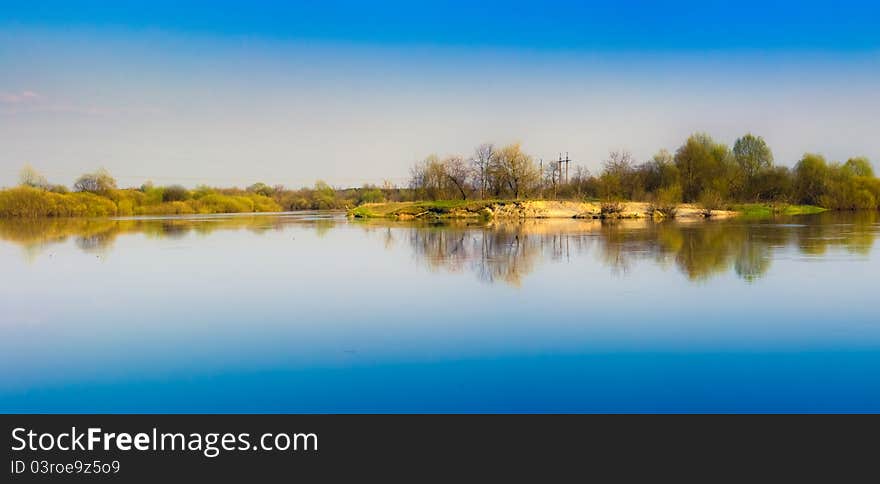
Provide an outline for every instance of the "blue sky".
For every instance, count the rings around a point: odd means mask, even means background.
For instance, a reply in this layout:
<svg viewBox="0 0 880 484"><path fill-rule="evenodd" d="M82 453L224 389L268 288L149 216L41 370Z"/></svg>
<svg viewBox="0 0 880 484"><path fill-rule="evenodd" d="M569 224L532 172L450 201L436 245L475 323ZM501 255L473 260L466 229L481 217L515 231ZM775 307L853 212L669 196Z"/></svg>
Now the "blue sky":
<svg viewBox="0 0 880 484"><path fill-rule="evenodd" d="M410 45L499 46L544 49L571 49L694 50L738 48L769 49L811 48L847 51L878 48L880 37L876 26L880 12L877 2L761 1L675 1L669 2L625 0L612 2L566 1L395 1L373 2L334 0L301 2L281 1L215 1L187 2L163 0L141 1L64 1L18 2L3 7L7 21L58 27L118 27L128 29L162 29L195 34L260 36L275 39Z"/></svg>
<svg viewBox="0 0 880 484"><path fill-rule="evenodd" d="M12 184L21 165L29 162L57 182L70 183L77 173L105 165L127 185L151 178L158 182L241 184L262 180L298 186L321 178L340 186L391 179L402 184L412 161L431 153L465 153L481 141L520 142L537 157L554 157L557 151L570 151L576 161L596 171L609 150L626 148L643 160L662 147L672 150L692 131L705 131L728 143L748 130L767 137L780 163L791 164L805 151L819 151L836 160L859 154L880 160L875 118L880 109L877 81L880 70L880 6L869 2L641 2L376 2L99 2L53 1L5 4L0 13L0 173L0 185Z"/></svg>

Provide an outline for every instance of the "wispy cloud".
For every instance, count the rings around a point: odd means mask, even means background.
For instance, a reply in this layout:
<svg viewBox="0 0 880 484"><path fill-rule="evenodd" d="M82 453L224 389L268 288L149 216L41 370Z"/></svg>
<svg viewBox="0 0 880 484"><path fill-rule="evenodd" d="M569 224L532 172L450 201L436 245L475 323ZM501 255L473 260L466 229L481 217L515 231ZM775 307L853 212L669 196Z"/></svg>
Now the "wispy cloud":
<svg viewBox="0 0 880 484"><path fill-rule="evenodd" d="M25 90L18 92L8 92L0 91L0 104L13 105L35 104L45 100L45 96L30 90Z"/></svg>
<svg viewBox="0 0 880 484"><path fill-rule="evenodd" d="M0 114L35 113L66 113L90 116L105 116L127 114L137 114L148 115L161 113L161 109L149 107L118 109L92 105L82 105L67 103L62 103L51 100L45 95L31 90L25 90L18 92L0 91Z"/></svg>

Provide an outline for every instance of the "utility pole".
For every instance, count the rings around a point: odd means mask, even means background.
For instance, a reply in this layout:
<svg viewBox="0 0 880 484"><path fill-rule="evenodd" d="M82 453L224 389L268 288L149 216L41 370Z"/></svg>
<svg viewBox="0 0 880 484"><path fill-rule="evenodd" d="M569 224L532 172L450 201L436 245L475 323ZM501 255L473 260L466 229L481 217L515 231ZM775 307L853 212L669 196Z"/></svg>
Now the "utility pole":
<svg viewBox="0 0 880 484"><path fill-rule="evenodd" d="M561 183L567 183L569 176L569 170L570 160L568 151L565 154L565 158L562 157L562 153L560 151L557 159L558 181ZM565 164L564 170L563 168L563 164Z"/></svg>
<svg viewBox="0 0 880 484"><path fill-rule="evenodd" d="M543 198L544 182L544 181L543 158L539 158L539 171L540 177L539 175L540 187L540 198Z"/></svg>
<svg viewBox="0 0 880 484"><path fill-rule="evenodd" d="M569 169L570 161L569 154L570 153L566 152L565 163L565 182L567 185L569 178Z"/></svg>

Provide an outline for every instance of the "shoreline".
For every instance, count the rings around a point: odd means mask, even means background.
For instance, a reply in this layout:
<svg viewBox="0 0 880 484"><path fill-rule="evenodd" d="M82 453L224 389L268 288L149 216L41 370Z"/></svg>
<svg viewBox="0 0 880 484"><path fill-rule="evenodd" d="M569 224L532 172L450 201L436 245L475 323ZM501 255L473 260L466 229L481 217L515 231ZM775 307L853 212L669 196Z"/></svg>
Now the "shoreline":
<svg viewBox="0 0 880 484"><path fill-rule="evenodd" d="M486 200L482 201L445 201L369 203L350 209L346 214L351 218L380 218L400 220L433 219L595 219L726 219L742 216L754 217L819 213L827 210L819 207L794 205L776 206L769 204L745 204L731 207L727 210L707 210L696 204L677 204L672 211L661 212L648 202L623 202L607 204L596 201L585 202L540 200Z"/></svg>

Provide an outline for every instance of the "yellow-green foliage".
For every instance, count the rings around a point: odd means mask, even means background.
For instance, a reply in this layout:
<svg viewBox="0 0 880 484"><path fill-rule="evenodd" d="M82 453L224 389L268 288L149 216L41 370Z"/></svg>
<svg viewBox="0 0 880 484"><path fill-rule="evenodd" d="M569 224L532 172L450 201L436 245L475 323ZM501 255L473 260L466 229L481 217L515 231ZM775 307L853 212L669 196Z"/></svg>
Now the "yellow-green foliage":
<svg viewBox="0 0 880 484"><path fill-rule="evenodd" d="M230 196L215 193L204 196L197 201L197 211L200 213L237 213L254 211L254 204L248 197L240 196Z"/></svg>
<svg viewBox="0 0 880 484"><path fill-rule="evenodd" d="M206 194L197 199L162 202L162 189L148 188L144 191L132 189L110 189L105 196L85 192L57 193L37 188L24 186L0 191L0 217L92 217L137 215L235 213L250 212L268 212L281 211L281 207L271 198L261 195L250 193L239 195L225 195L217 193Z"/></svg>
<svg viewBox="0 0 880 484"><path fill-rule="evenodd" d="M110 199L93 194L80 192L64 194L51 192L40 189L28 187L18 187L0 191L0 217L63 217L74 216L89 217L112 216L117 215L117 205Z"/></svg>
<svg viewBox="0 0 880 484"><path fill-rule="evenodd" d="M171 215L192 214L196 213L192 205L192 201L175 201L171 202L165 202L155 205L148 205L137 207L134 213L137 215Z"/></svg>
<svg viewBox="0 0 880 484"><path fill-rule="evenodd" d="M880 203L880 182L875 178L851 175L842 170L834 170L827 184L827 188L824 194L820 196L819 201L822 206L835 209L843 210L876 209Z"/></svg>
<svg viewBox="0 0 880 484"><path fill-rule="evenodd" d="M253 211L258 212L277 212L282 210L279 204L271 198L260 194L250 194L247 196L253 203Z"/></svg>

